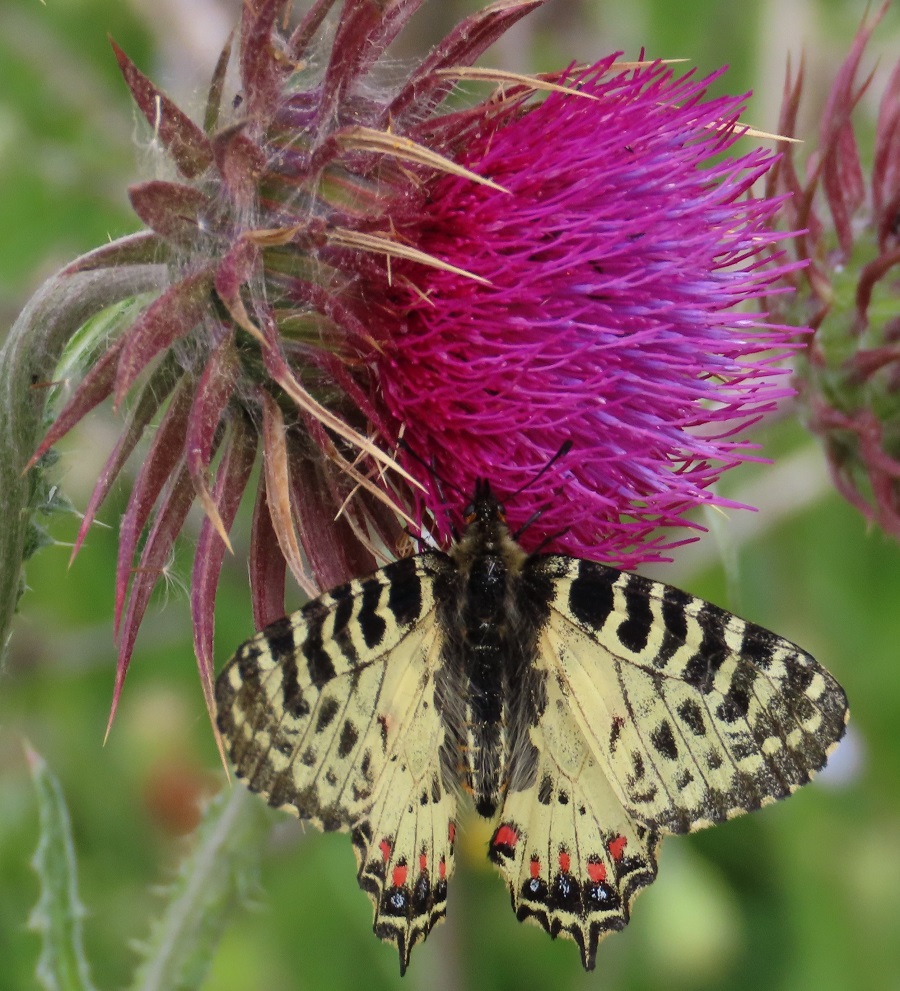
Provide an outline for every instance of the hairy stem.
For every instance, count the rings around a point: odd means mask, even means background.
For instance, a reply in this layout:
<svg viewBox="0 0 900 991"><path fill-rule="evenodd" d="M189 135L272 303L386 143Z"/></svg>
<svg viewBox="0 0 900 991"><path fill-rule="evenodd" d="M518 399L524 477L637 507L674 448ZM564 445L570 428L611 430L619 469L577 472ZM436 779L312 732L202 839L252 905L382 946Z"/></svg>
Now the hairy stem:
<svg viewBox="0 0 900 991"><path fill-rule="evenodd" d="M169 889L162 914L152 927L149 938L140 949L142 956L131 991L191 991L202 986L222 933L231 914L254 885L259 855L271 827L262 805L240 785L220 795L211 802L195 835L193 848L181 866L175 880Z"/></svg>
<svg viewBox="0 0 900 991"><path fill-rule="evenodd" d="M67 342L86 321L110 305L148 291L159 290L165 283L166 271L163 265L142 264L57 276L49 280L35 294L13 326L0 353L0 658L8 641L10 624L20 595L22 562L27 550L27 539L38 483L38 470L22 473L44 433L47 386Z"/></svg>

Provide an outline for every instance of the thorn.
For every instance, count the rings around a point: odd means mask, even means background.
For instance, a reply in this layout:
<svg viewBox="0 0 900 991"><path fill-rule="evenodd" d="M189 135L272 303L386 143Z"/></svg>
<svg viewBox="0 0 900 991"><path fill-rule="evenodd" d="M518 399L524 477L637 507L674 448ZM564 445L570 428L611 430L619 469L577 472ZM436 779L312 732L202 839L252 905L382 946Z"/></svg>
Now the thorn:
<svg viewBox="0 0 900 991"><path fill-rule="evenodd" d="M230 554L234 555L233 548L226 528L211 494L204 485L198 494L206 514L216 531L221 538Z"/></svg>

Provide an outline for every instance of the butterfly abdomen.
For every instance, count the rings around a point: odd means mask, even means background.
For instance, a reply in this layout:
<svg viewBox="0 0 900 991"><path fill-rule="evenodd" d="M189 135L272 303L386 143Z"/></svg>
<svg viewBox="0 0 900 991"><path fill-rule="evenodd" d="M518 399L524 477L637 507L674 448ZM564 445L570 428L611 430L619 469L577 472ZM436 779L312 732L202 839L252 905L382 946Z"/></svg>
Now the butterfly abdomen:
<svg viewBox="0 0 900 991"><path fill-rule="evenodd" d="M472 560L463 592L461 615L463 633L461 667L465 674L465 753L466 783L472 794L476 809L484 818L493 816L501 797L506 775L506 739L509 697L505 659L508 652L509 629L507 608L509 577L507 565L498 554L482 554Z"/></svg>
<svg viewBox="0 0 900 991"><path fill-rule="evenodd" d="M536 611L528 609L522 581L525 555L511 537L505 523L487 506L452 553L457 567L456 613L449 625L456 630L456 638L448 637L448 665L458 672L461 696L465 701L462 726L457 729L465 789L471 793L477 813L488 818L493 817L509 786L528 713L523 712L522 699L534 695L525 688L532 665L539 623Z"/></svg>

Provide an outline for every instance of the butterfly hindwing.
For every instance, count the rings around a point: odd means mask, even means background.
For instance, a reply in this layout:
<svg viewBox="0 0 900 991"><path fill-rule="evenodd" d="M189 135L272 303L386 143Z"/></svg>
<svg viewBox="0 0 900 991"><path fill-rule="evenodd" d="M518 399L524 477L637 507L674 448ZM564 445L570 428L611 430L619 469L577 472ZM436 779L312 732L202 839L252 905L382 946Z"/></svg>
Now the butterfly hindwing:
<svg viewBox="0 0 900 991"><path fill-rule="evenodd" d="M550 556L530 561L537 574L553 576L553 601L539 650L549 655L570 701L573 717L623 805L636 820L663 832L681 833L697 829L759 807L792 793L824 766L828 754L843 735L847 711L845 694L830 674L796 645L673 587L585 560Z"/></svg>
<svg viewBox="0 0 900 991"><path fill-rule="evenodd" d="M340 586L260 633L241 647L217 680L218 722L238 774L273 806L286 808L326 830L351 830L359 867L359 883L374 902L376 934L397 944L404 969L411 949L444 914L447 879L452 871L455 798L446 790L439 762L445 730L435 700L435 676L441 645L433 601L434 570L444 559L438 555L422 555L392 564L366 579Z"/></svg>
<svg viewBox="0 0 900 991"><path fill-rule="evenodd" d="M370 895L375 909L374 931L382 939L397 944L403 974L413 948L446 913L447 882L453 869L456 804L455 794L444 786L440 761L445 731L435 700L434 673L440 656L441 640L431 623L410 633L403 663L392 663L386 675L396 681L384 694L404 704L389 704L382 709L386 742L384 766L373 784L369 811L353 825L352 836L357 856L359 885Z"/></svg>
<svg viewBox="0 0 900 991"><path fill-rule="evenodd" d="M552 936L565 935L579 943L585 968L592 969L599 940L628 924L631 901L656 877L656 854L661 832L688 832L769 803L792 792L820 769L844 730L847 703L838 683L807 654L786 640L674 588L592 562L559 556L529 558L523 566L522 581L531 591L546 590L549 608L538 637L533 664L543 675L529 735L534 752L516 753L508 792L488 852L506 878L517 917L537 920ZM526 788L523 784L522 767L531 768Z"/></svg>
<svg viewBox="0 0 900 991"><path fill-rule="evenodd" d="M554 937L561 934L578 942L585 968L592 970L599 941L611 932L621 930L628 922L631 903L641 889L655 880L658 835L628 816L577 724L563 684L541 656L538 661L545 673L542 709L529 735L536 755L516 754L535 769L529 788L508 791L489 849L489 856L506 878L517 918L535 920Z"/></svg>

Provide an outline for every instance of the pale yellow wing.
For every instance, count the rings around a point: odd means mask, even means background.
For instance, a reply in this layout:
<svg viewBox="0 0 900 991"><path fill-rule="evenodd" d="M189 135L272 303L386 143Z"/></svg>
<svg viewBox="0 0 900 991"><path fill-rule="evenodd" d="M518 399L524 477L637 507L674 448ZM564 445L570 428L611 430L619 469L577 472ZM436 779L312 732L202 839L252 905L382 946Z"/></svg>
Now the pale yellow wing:
<svg viewBox="0 0 900 991"><path fill-rule="evenodd" d="M489 857L500 868L510 889L513 908L518 919L536 921L554 937L561 935L578 942L584 967L592 970L599 941L628 924L632 899L656 877L657 834L628 815L575 719L570 700L544 658L537 658L538 669L546 674L540 717L528 734L533 751L516 754L520 776L523 763L531 769L529 787L508 791L489 849Z"/></svg>
<svg viewBox="0 0 900 991"><path fill-rule="evenodd" d="M357 856L359 884L374 901L376 935L397 945L404 970L412 948L445 913L447 880L453 869L455 798L446 788L439 760L445 734L434 691L442 638L436 621L433 588L435 558L424 555L392 564L371 577L339 587L263 631L241 647L216 680L218 723L239 776L273 806L285 808L325 830L350 830Z"/></svg>
<svg viewBox="0 0 900 991"><path fill-rule="evenodd" d="M440 655L440 638L435 635L433 622L413 631L401 648L396 648L387 669L388 680L384 694L395 701L380 707L387 739L384 764L379 774L373 778L370 808L353 823L352 836L359 866L358 881L371 897L375 910L374 931L379 937L398 946L402 974L406 971L413 948L446 913L447 882L453 869L453 851L456 827L456 797L441 778L440 755L444 740L444 728L435 700L434 674ZM423 666L410 662L417 654L425 660Z"/></svg>
<svg viewBox="0 0 900 991"><path fill-rule="evenodd" d="M844 732L848 712L845 695L836 680L809 655L790 642L677 589L589 561L551 556L533 559L531 580L553 585L551 612L542 632L539 650L548 660L560 693L568 700L574 721L619 800L632 817L654 830L678 833L691 831L759 807L792 793L821 769Z"/></svg>

